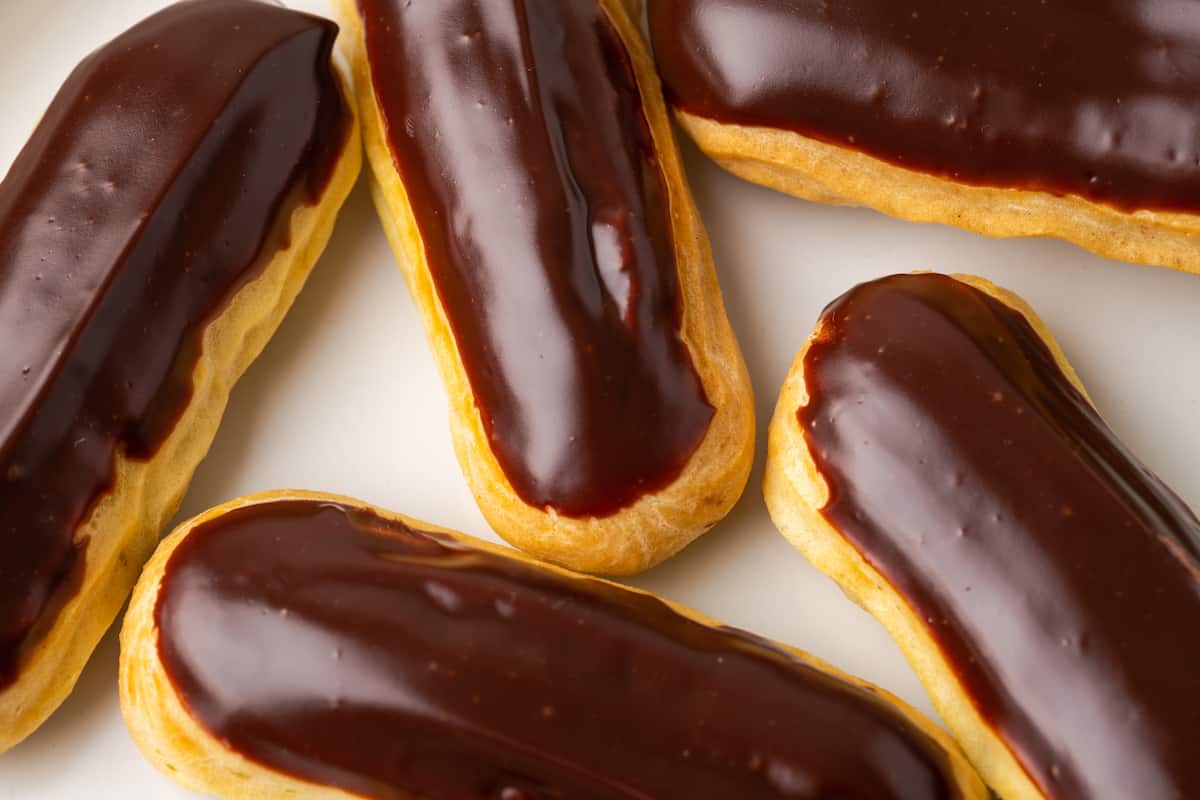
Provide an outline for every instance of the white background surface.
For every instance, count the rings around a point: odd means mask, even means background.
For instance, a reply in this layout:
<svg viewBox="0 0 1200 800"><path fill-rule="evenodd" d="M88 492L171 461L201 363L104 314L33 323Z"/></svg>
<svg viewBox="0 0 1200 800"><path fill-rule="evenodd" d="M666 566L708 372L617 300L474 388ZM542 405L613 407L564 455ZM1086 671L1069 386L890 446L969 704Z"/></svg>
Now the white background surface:
<svg viewBox="0 0 1200 800"><path fill-rule="evenodd" d="M1200 276L1106 262L1065 243L1039 240L990 240L949 228L901 223L867 211L814 206L743 182L718 170L688 144L684 148L694 189L710 233L728 310L745 353L755 388L760 432L755 470L742 501L724 522L673 560L631 582L734 624L803 648L932 710L916 679L882 630L784 542L767 517L760 490L765 428L790 361L824 305L855 283L894 272L928 268L981 274L1025 296L1059 338L1101 411L1130 448L1196 508L1200 500ZM361 183L345 207L331 244L312 279L274 340L235 390L221 432L186 497L180 519L247 492L280 488L306 488L344 493L476 535L492 536L468 493L450 449L444 394L417 317ZM190 798L143 761L124 730L117 702L115 629L100 645L71 698L32 738L0 758L0 799ZM64 77L83 55L166 2L159 0L0 0L0 168L5 171ZM326 2L292 2L292 6L322 12Z"/></svg>

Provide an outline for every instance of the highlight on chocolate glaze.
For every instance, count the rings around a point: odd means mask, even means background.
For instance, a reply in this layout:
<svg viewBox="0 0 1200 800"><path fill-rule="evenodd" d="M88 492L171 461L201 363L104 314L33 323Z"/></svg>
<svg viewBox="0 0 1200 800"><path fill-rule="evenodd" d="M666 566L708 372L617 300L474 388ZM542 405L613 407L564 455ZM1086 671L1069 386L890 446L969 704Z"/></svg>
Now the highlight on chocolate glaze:
<svg viewBox="0 0 1200 800"><path fill-rule="evenodd" d="M597 0L443 0L418 4L381 0L356 0L363 19L371 77L395 166L403 179L433 281L483 420L490 447L516 493L527 505L572 517L608 516L677 479L704 437L714 413L681 335L682 316L668 190L627 49Z"/></svg>
<svg viewBox="0 0 1200 800"><path fill-rule="evenodd" d="M337 27L323 20L250 0L181 2L147 19L88 56L68 77L0 187L0 499L0 693L20 679L25 655L54 624L60 609L79 590L96 532L81 534L79 529L115 482L118 454L140 462L152 458L191 399L191 380L205 326L287 241L286 212L321 195L348 135L347 110L328 63Z"/></svg>
<svg viewBox="0 0 1200 800"><path fill-rule="evenodd" d="M1200 43L1193 4L1171 0L1094 0L1087 2L1004 0L885 2L872 0L656 0L647 5L654 49L669 100L686 113L724 123L782 129L860 151L895 165L970 184L1028 189L1078 196L1120 209L1200 212L1200 116L1193 111L1200 92Z"/></svg>
<svg viewBox="0 0 1200 800"><path fill-rule="evenodd" d="M808 402L796 410L795 423L830 494L820 515L878 571L924 624L973 705L1047 798L1175 798L1200 796L1200 761L1196 757L1196 731L1200 729L1200 639L1192 634L1200 615L1200 522L1178 497L1133 456L1108 428L1023 313L982 291L943 274L891 276L856 287L827 308L802 363Z"/></svg>
<svg viewBox="0 0 1200 800"><path fill-rule="evenodd" d="M561 798L849 796L917 800L984 796L983 788L959 757L879 694L818 669L789 651L741 631L703 624L651 595L569 573L357 505L344 498L268 496L237 501L186 525L165 542L138 586L122 636L122 701L135 740L160 768L195 788L220 790L193 780L230 751L265 769L366 797ZM194 723L174 724L168 707L179 703ZM197 744L187 729L194 724L205 742Z"/></svg>

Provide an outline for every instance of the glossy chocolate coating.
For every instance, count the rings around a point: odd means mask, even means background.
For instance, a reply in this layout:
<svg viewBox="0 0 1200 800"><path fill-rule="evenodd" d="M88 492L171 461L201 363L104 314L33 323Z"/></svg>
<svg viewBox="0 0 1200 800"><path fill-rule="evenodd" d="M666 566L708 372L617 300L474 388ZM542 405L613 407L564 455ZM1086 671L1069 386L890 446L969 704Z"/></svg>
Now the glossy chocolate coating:
<svg viewBox="0 0 1200 800"><path fill-rule="evenodd" d="M243 507L203 523L189 533L167 563L155 610L161 663L194 718L224 744L273 769L374 798L416 797L492 800L679 798L957 798L944 751L875 695L818 671L765 641L733 629L708 627L688 619L653 597L587 578L571 578L352 508L296 499Z"/></svg>
<svg viewBox="0 0 1200 800"><path fill-rule="evenodd" d="M336 25L254 0L206 0L177 4L147 19L86 58L68 78L0 186L0 428L0 688L16 679L22 650L45 628L83 568L87 542L73 538L96 498L111 487L116 454L138 459L151 458L188 402L204 327L287 240L286 214L324 189L345 139L346 111L329 62Z"/></svg>
<svg viewBox="0 0 1200 800"><path fill-rule="evenodd" d="M1200 212L1200 35L1195 4L1189 0L909 0L656 0L649 5L654 48L670 98L687 112L725 122L780 128L858 150L900 166L967 183L1077 195L1126 210L1146 208Z"/></svg>
<svg viewBox="0 0 1200 800"><path fill-rule="evenodd" d="M1016 310L946 275L899 275L859 286L828 307L803 366L811 401L797 413L817 465L832 494L822 513L896 589L921 618L981 713L1048 797L1106 800L1200 797L1200 759L1196 759L1200 708L1200 522L1179 499L1129 453L1065 376L1041 338Z"/></svg>
<svg viewBox="0 0 1200 800"><path fill-rule="evenodd" d="M666 187L627 50L614 27L594 0L357 0L364 19L371 76L396 166L411 202L434 286L452 329L492 450L514 490L527 504L577 517L609 515L675 480L702 439L713 413L680 335L681 305Z"/></svg>

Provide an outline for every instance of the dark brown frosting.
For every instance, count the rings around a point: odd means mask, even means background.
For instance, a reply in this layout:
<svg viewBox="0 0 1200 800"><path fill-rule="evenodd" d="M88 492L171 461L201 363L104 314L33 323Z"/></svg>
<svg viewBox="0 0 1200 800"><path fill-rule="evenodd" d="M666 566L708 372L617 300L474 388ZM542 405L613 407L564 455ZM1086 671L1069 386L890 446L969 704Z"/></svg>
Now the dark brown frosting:
<svg viewBox="0 0 1200 800"><path fill-rule="evenodd" d="M667 798L904 798L910 800L958 797L944 750L877 696L809 666L770 643L733 629L708 627L684 617L656 598L588 578L572 578L376 516L369 511L306 499L245 506L198 525L168 559L155 610L160 661L194 719L221 743L272 769L372 798L423 797L462 800L591 800Z"/></svg>
<svg viewBox="0 0 1200 800"><path fill-rule="evenodd" d="M893 276L859 286L832 304L822 317L821 334L803 359L810 401L797 415L831 496L822 514L884 575L925 623L976 707L1048 797L1151 800L1200 797L1200 760L1197 756L1200 702L1200 522L1179 499L1126 450L1061 370L1043 341L1021 314L978 290L943 275Z"/></svg>
<svg viewBox="0 0 1200 800"><path fill-rule="evenodd" d="M579 517L608 515L675 480L702 439L713 413L680 335L681 307L667 190L627 50L611 22L593 0L357 0L365 22L367 50L376 99L388 132L388 143L413 209L432 279L449 322L493 452L516 493L529 505Z"/></svg>
<svg viewBox="0 0 1200 800"><path fill-rule="evenodd" d="M181 2L147 19L86 58L68 78L0 186L0 422L0 689L15 680L24 647L53 621L53 610L79 581L87 543L73 538L96 498L111 487L116 453L147 460L166 437L188 401L203 328L286 240L285 212L323 190L345 140L346 111L328 61L337 28L332 23L252 0Z"/></svg>
<svg viewBox="0 0 1200 800"><path fill-rule="evenodd" d="M909 0L655 0L649 6L654 48L670 99L688 112L725 122L780 128L869 154L897 165L967 183L1077 195L1126 210L1146 208L1200 212L1200 38L1196 5L1188 0Z"/></svg>

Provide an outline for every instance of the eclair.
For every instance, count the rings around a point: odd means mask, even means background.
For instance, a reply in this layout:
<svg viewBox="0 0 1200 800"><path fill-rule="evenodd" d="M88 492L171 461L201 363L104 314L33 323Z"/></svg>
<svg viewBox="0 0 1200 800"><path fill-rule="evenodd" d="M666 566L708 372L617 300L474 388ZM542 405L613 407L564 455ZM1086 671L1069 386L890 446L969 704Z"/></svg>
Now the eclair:
<svg viewBox="0 0 1200 800"><path fill-rule="evenodd" d="M1200 796L1196 733L1200 726L1200 522L1181 500L1132 455L1103 422L1056 342L1026 303L978 277L914 274L886 277L854 288L826 309L786 380L769 433L764 494L773 519L787 538L889 630L922 680L941 716L986 781L1005 799L1176 800Z"/></svg>
<svg viewBox="0 0 1200 800"><path fill-rule="evenodd" d="M323 249L339 208L360 171L361 155L355 112L330 61L337 28L333 23L256 0L181 2L143 21L87 57L67 79L0 186L0 523L0 752L26 737L66 698L96 643L115 618L214 435L232 385L269 339Z"/></svg>
<svg viewBox="0 0 1200 800"><path fill-rule="evenodd" d="M915 800L987 797L982 784L945 733L895 698L784 646L729 628L643 592L540 563L524 555L342 497L303 492L274 492L233 501L180 526L159 548L139 580L121 634L120 690L123 713L135 741L154 765L187 788L227 798L330 798L495 800L844 797Z"/></svg>
<svg viewBox="0 0 1200 800"><path fill-rule="evenodd" d="M340 18L347 31L377 208L423 321L448 394L454 450L484 517L503 538L543 559L586 572L630 575L672 555L722 518L741 495L753 458L754 424L751 388L739 348L727 320L706 236L686 183L656 75L639 33L617 0L343 0Z"/></svg>
<svg viewBox="0 0 1200 800"><path fill-rule="evenodd" d="M1115 259L1200 272L1200 116L1194 112L1200 92L1200 35L1193 5L1172 0L1095 0L1091 2L1000 0L890 2L882 0L657 0L648 6L654 52L669 99L682 125L709 156L737 175L799 197L825 203L866 206L907 220L947 223L992 236L1056 236Z"/></svg>

